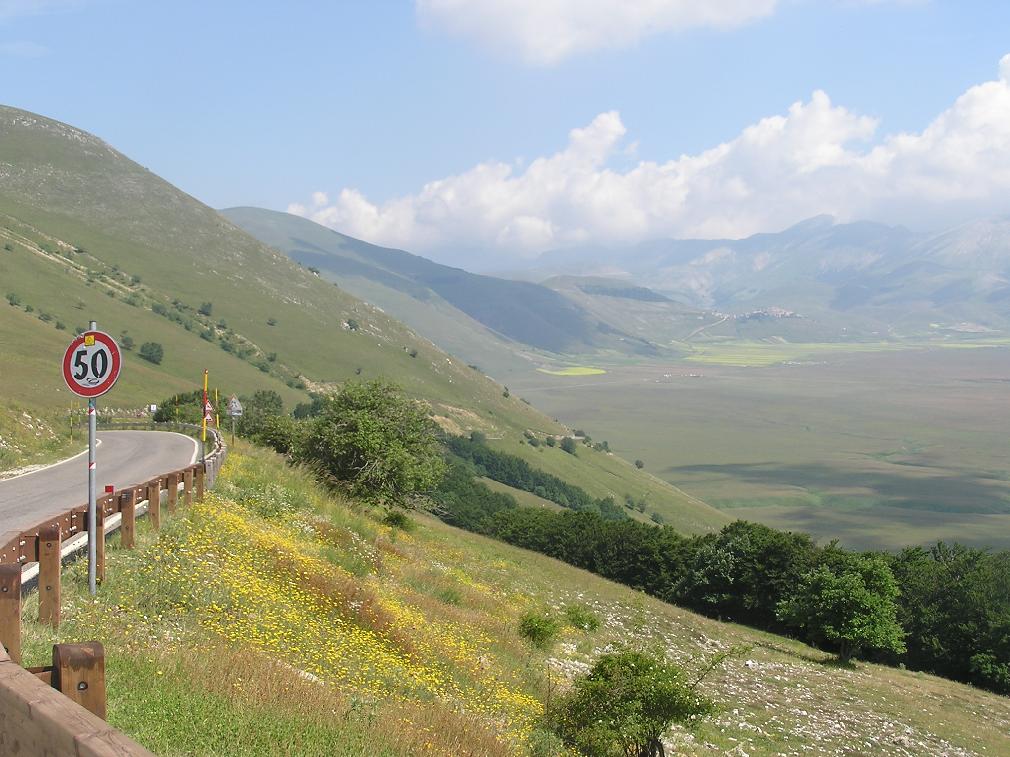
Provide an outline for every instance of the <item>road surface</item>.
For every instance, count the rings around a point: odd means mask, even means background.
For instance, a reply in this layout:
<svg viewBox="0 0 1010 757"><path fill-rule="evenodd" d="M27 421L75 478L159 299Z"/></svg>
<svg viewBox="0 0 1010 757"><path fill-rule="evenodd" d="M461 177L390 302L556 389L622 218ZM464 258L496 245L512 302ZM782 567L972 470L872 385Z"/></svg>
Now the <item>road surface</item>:
<svg viewBox="0 0 1010 757"><path fill-rule="evenodd" d="M144 431L105 431L98 434L99 444L97 454L97 493L102 496L105 485L114 485L117 489L144 482L158 475L188 466L196 460L198 453L197 441L177 433ZM60 515L72 507L87 503L88 466L86 453L43 469L0 482L0 533L30 528L49 517Z"/></svg>

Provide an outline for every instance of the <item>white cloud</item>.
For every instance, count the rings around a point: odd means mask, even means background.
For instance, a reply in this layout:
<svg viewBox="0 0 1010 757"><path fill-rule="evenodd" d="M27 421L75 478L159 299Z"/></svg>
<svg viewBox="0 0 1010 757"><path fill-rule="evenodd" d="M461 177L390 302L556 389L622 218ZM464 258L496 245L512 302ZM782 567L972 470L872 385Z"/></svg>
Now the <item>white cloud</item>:
<svg viewBox="0 0 1010 757"><path fill-rule="evenodd" d="M785 114L768 117L744 129L736 138L696 155L685 155L665 162L643 161L623 172L608 167L611 158L624 155L626 130L617 111L601 113L587 127L571 130L566 148L520 168L505 162L484 162L465 172L427 183L417 193L377 204L355 189L343 189L334 199L317 192L309 206L292 205L289 210L368 241L430 253L468 249L508 255L532 255L549 248L585 242L624 243L659 237L734 237L781 228L813 215L828 213L841 219L874 218L921 228L955 222L974 215L1010 211L1010 57L1000 60L999 78L971 87L921 132L878 136L878 121L833 104L825 92L815 92L808 101L794 103Z"/></svg>
<svg viewBox="0 0 1010 757"><path fill-rule="evenodd" d="M443 29L454 35L468 38L506 53L518 53L523 60L534 65L549 65L569 56L603 48L623 48L651 34L697 27L730 28L772 14L779 0L416 0L417 14L423 24Z"/></svg>

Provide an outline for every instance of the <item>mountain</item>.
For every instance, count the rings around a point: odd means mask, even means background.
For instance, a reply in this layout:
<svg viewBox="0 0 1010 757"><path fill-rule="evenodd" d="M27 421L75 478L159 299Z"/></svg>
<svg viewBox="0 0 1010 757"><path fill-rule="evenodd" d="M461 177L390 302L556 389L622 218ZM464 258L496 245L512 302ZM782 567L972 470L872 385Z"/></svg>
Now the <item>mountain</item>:
<svg viewBox="0 0 1010 757"><path fill-rule="evenodd" d="M137 405L192 385L206 366L214 381L235 390L276 389L289 403L306 398L305 390L345 380L349 376L395 376L409 392L444 408L454 408L521 429L553 423L520 403L506 400L497 384L439 350L399 322L348 294L242 231L214 211L133 162L96 137L64 124L13 108L0 108L0 280L19 306L0 308L0 346L7 360L4 370L10 395L38 403L68 402L56 362L73 332L92 318L115 336L128 336L136 346L151 340L165 345L165 359L157 367L128 352L121 383L104 402Z"/></svg>
<svg viewBox="0 0 1010 757"><path fill-rule="evenodd" d="M555 353L571 353L610 349L626 352L654 352L654 346L637 339L632 339L551 288L534 283L475 274L399 250L380 247L336 232L306 219L285 213L246 207L221 210L226 218L267 244L288 254L293 260L335 281L340 287L392 313L447 350L499 373L503 355L514 355L530 348Z"/></svg>
<svg viewBox="0 0 1010 757"><path fill-rule="evenodd" d="M599 273L634 284L641 284L693 307L734 315L792 313L806 322L780 320L778 330L798 329L816 338L886 335L895 337L1010 329L1010 218L985 219L936 234L917 234L903 228L870 222L838 223L826 215L805 221L781 232L760 234L738 240L655 240L621 248L595 247L548 252L535 263L541 278L561 274L591 275Z"/></svg>
<svg viewBox="0 0 1010 757"><path fill-rule="evenodd" d="M429 403L437 422L454 434L476 430L536 467L557 470L568 480L581 483L596 497L643 498L670 523L692 532L724 524L726 516L614 456L585 447L576 458L555 449L549 455L521 442L526 432L560 436L568 430L401 323L247 234L216 212L140 166L94 136L65 124L14 108L0 107L0 294L0 378L0 462L5 468L25 462L24 449L57 454L60 435L66 436L66 411L82 405L64 386L58 362L73 333L92 320L127 346L120 382L99 402L101 409L132 409L199 386L204 368L210 371L212 385L236 394L271 388L281 394L288 409L314 392L331 389L350 378L392 377L412 396ZM158 365L141 359L137 352L146 341L163 345L165 359ZM549 289L540 288L550 299L561 297Z"/></svg>

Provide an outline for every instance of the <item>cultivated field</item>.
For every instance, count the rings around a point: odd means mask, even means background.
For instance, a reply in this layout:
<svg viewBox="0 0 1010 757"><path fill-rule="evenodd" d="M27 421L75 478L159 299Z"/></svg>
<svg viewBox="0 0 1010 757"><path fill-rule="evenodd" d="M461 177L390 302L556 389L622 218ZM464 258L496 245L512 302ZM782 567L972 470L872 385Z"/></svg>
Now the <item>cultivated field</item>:
<svg viewBox="0 0 1010 757"><path fill-rule="evenodd" d="M1006 440L1010 422L1010 351L1004 347L953 349L943 347L845 352L838 348L756 344L709 347L712 363L703 362L703 352L679 363L608 366L608 375L571 378L537 375L511 382L515 389L568 424L583 427L628 459L641 458L649 471L733 515L840 540L849 546L886 549L943 539L994 547L1010 547L1010 451Z"/></svg>

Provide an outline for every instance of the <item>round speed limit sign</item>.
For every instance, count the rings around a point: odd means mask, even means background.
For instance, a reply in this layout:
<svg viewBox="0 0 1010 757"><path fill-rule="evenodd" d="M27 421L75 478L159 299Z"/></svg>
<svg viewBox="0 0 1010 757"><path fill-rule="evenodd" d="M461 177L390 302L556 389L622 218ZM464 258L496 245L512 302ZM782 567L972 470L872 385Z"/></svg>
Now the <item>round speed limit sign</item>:
<svg viewBox="0 0 1010 757"><path fill-rule="evenodd" d="M119 376L122 361L119 347L112 337L101 331L86 331L77 337L68 347L63 360L63 374L66 382L71 391L81 397L92 398L105 394L114 386Z"/></svg>

